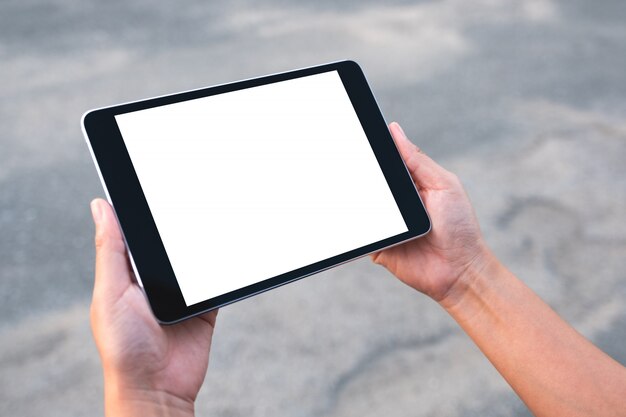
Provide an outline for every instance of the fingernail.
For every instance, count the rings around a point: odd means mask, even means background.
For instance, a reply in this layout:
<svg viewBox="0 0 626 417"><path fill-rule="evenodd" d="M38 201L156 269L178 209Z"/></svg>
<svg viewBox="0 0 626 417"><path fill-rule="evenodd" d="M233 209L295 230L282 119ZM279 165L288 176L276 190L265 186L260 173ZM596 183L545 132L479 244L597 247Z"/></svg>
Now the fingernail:
<svg viewBox="0 0 626 417"><path fill-rule="evenodd" d="M90 206L92 214L93 219L95 223L99 223L102 217L102 210L101 206L97 200L93 200L90 204Z"/></svg>
<svg viewBox="0 0 626 417"><path fill-rule="evenodd" d="M396 122L394 122L402 136L403 136L404 139L408 140L408 138L405 133L401 126Z"/></svg>

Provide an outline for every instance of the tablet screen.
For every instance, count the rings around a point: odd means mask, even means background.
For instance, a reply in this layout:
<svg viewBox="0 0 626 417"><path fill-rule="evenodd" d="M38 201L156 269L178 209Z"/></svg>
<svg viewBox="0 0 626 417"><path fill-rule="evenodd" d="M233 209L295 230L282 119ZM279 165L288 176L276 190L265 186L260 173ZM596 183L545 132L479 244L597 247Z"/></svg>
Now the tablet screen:
<svg viewBox="0 0 626 417"><path fill-rule="evenodd" d="M337 71L318 74L118 115L115 118L187 306L197 303L408 231L398 207Z"/></svg>

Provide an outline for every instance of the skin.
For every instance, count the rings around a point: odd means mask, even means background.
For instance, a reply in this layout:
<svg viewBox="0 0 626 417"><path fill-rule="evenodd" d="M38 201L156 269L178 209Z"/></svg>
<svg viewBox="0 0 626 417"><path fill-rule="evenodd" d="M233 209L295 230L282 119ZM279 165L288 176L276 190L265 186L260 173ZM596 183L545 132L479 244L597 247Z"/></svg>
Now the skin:
<svg viewBox="0 0 626 417"><path fill-rule="evenodd" d="M135 281L126 252L124 242L112 209L106 201L98 199L91 203L92 213L96 226L96 266L95 283L91 308L91 326L104 369L105 393L105 415L110 416L141 415L145 416L158 415L176 416L193 415L195 400L206 373L212 336L218 311L214 311L173 326L160 326L153 317L143 293Z"/></svg>
<svg viewBox="0 0 626 417"><path fill-rule="evenodd" d="M626 369L592 344L562 319L530 289L502 265L485 244L471 205L458 178L438 165L408 140L399 125L392 123L390 129L405 162L419 190L432 222L432 232L424 238L373 255L373 261L384 266L405 283L437 301L461 326L536 416L626 416Z"/></svg>
<svg viewBox="0 0 626 417"><path fill-rule="evenodd" d="M564 321L534 293L501 264L485 244L471 204L458 178L438 165L408 140L398 124L392 122L390 130L430 215L433 227L425 237L373 254L372 260L388 269L403 282L437 301L461 326L536 416L626 416L626 369L594 346ZM216 311L172 326L163 327L157 324L140 289L134 281L121 234L111 207L102 199L92 201L92 211L96 227L96 278L91 313L92 330L103 363L105 386L105 412L107 416L144 415L193 415L195 399L205 377Z"/></svg>

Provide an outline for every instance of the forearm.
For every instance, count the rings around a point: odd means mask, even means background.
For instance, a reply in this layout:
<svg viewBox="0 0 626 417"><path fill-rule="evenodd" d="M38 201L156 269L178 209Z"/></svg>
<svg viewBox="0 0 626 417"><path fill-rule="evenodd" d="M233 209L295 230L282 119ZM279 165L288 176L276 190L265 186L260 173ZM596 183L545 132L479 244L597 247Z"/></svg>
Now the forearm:
<svg viewBox="0 0 626 417"><path fill-rule="evenodd" d="M592 344L564 321L534 293L493 257L479 269L471 270L441 303L473 340L536 416L626 416L626 369Z"/></svg>

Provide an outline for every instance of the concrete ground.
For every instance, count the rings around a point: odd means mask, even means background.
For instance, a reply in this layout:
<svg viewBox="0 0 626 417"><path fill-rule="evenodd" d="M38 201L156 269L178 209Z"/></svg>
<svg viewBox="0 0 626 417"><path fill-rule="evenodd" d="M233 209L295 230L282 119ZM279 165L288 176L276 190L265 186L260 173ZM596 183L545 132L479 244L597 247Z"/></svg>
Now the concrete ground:
<svg viewBox="0 0 626 417"><path fill-rule="evenodd" d="M399 120L415 143L462 178L472 198L488 242L503 261L572 324L622 363L626 363L626 25L626 9L622 0L493 0L305 2L296 4L282 0L211 2L4 0L0 10L0 416L90 416L102 414L102 375L89 327L88 312L93 275L92 227L87 206L91 198L104 195L79 128L80 115L90 108L350 57L362 64L388 120ZM222 309L216 331L208 375L198 401L198 416L526 416L527 410L480 352L435 303L407 288L366 258Z"/></svg>

